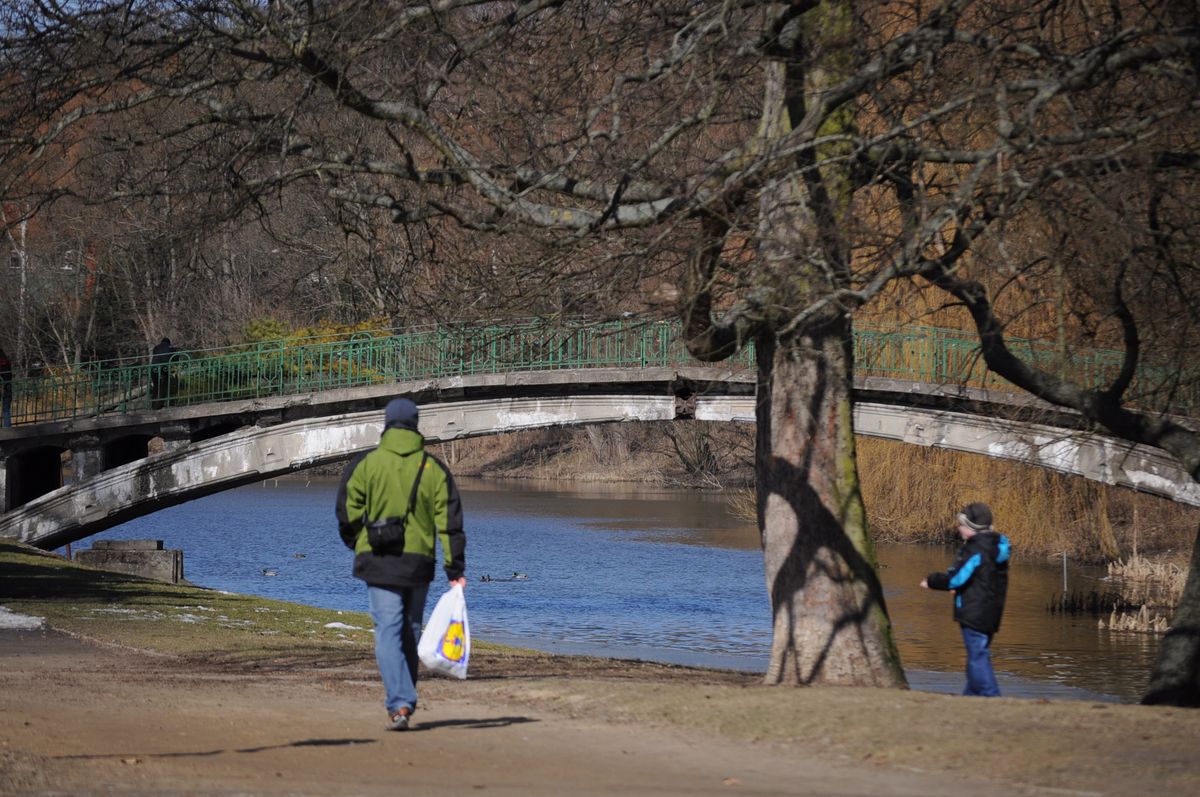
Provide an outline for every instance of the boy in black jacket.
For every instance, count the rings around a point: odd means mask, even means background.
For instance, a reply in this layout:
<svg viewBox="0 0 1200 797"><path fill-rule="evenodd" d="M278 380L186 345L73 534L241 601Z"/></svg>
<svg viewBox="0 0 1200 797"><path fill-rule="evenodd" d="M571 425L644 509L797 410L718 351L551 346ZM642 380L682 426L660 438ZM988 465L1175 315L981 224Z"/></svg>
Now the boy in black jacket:
<svg viewBox="0 0 1200 797"><path fill-rule="evenodd" d="M993 518L989 507L982 503L971 503L957 517L957 529L964 542L953 565L945 572L934 572L919 584L924 588L955 591L954 620L960 624L967 655L965 695L996 696L1000 694L991 664L990 643L999 626L1006 596L1010 553L1009 539L992 528Z"/></svg>

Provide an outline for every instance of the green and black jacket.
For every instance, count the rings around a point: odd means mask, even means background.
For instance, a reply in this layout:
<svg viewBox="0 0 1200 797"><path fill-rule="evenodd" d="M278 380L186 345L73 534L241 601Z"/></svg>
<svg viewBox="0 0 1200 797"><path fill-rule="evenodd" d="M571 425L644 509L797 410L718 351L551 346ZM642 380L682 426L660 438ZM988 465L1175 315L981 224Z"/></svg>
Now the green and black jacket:
<svg viewBox="0 0 1200 797"><path fill-rule="evenodd" d="M379 446L352 459L346 467L337 499L336 512L342 541L355 551L353 575L373 586L400 587L418 586L433 581L435 569L435 538L440 537L446 575L451 581L464 575L465 567L465 539L460 498L449 470L435 457L424 454L424 439L419 433L401 428L389 428L384 431ZM406 526L402 553L376 554L368 543L365 522L404 517L407 510L414 480L423 461L424 465L412 516Z"/></svg>

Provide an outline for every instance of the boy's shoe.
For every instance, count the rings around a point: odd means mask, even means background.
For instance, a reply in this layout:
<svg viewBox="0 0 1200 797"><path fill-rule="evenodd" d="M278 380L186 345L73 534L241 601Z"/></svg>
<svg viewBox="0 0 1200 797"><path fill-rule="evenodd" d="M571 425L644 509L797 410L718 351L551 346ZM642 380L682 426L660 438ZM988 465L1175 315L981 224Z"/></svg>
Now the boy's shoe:
<svg viewBox="0 0 1200 797"><path fill-rule="evenodd" d="M402 707L390 715L385 728L390 731L401 731L408 730L410 726L411 710L406 707Z"/></svg>

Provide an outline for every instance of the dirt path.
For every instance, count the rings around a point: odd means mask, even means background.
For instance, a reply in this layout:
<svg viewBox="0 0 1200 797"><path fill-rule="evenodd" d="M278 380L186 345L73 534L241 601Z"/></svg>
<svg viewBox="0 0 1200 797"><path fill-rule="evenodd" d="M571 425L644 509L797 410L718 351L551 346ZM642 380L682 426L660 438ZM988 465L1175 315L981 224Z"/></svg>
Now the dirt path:
<svg viewBox="0 0 1200 797"><path fill-rule="evenodd" d="M916 767L856 760L833 751L807 752L799 740L754 741L715 731L721 717L700 712L692 728L623 720L631 707L597 708L597 694L621 694L622 683L601 679L598 693L583 682L563 691L536 678L487 678L463 683L440 680L425 682L418 728L406 733L385 733L375 674L366 667L257 673L197 669L193 663L92 644L52 631L0 631L0 795L212 795L577 794L699 794L944 795L1062 794L1070 791L971 778L960 772L918 771ZM757 694L764 690L714 686Z"/></svg>
<svg viewBox="0 0 1200 797"><path fill-rule="evenodd" d="M743 684L640 677L631 672L581 672L567 678L486 663L479 679L423 681L419 726L406 733L384 733L376 674L365 664L330 670L243 672L89 643L54 631L0 631L0 795L463 795L471 792L498 795L935 795L1080 795L1084 793L1185 793L1200 780L1195 754L1200 737L1200 714L1172 709L1116 734L1142 733L1123 745L1133 760L1117 762L1105 737L1084 749L1073 712L1056 724L1057 713L1033 701L994 701L990 705L1023 717L1024 731L1001 710L995 727L976 727L983 700L871 690L770 690ZM1063 747L1043 769L1029 769L1039 758L1019 743L1045 748L1042 733ZM919 753L943 735L949 756ZM980 751L976 763L955 751L960 742ZM1023 770L997 765L1015 755L1026 759ZM753 722L764 717L778 732L765 736ZM954 708L967 708L966 727L953 719ZM1085 718L1094 710L1085 706L1071 710ZM890 747L869 740L889 738ZM989 777L973 777L977 766Z"/></svg>

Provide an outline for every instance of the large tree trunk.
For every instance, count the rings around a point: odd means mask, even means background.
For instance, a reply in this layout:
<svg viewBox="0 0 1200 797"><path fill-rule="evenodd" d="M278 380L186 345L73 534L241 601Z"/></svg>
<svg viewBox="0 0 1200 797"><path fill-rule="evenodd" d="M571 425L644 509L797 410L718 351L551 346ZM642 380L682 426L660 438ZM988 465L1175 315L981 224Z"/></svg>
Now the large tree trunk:
<svg viewBox="0 0 1200 797"><path fill-rule="evenodd" d="M773 640L766 681L773 684L815 684L902 687L905 681L889 623L859 486L852 420L852 330L848 314L829 298L850 284L850 252L841 234L852 197L847 159L833 144L796 156L800 171L781 174L766 183L759 195L759 324L756 338L758 363L756 467L759 518L767 583L773 615ZM769 64L765 70L764 101L757 138L764 152L780 147L806 117L806 107L840 79L853 63L853 9L848 1L825 2L801 18L780 7L778 43L787 56ZM851 121L838 114L824 123L820 132L836 142L851 130Z"/></svg>
<svg viewBox="0 0 1200 797"><path fill-rule="evenodd" d="M1198 531L1191 558L1190 570L1180 602L1169 629L1163 637L1158 657L1148 690L1142 700L1143 704L1160 704L1191 707L1200 707L1200 531Z"/></svg>
<svg viewBox="0 0 1200 797"><path fill-rule="evenodd" d="M766 681L772 684L819 684L903 687L906 683L892 636L858 482L851 404L852 366L849 320L804 335L778 341L765 335L758 341L757 472L759 517L767 582L773 614L773 641Z"/></svg>

